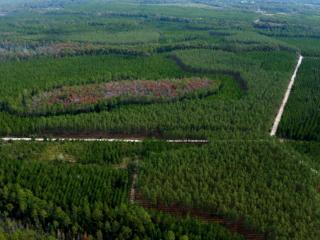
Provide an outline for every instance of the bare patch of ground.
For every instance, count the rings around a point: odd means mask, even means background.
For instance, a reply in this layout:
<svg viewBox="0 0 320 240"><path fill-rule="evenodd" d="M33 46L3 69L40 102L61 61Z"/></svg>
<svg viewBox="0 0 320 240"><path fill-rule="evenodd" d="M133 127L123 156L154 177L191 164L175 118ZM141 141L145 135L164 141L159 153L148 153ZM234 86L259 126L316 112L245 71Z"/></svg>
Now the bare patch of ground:
<svg viewBox="0 0 320 240"><path fill-rule="evenodd" d="M27 106L27 111L31 113L34 112L38 113L50 111L57 112L64 111L75 111L88 109L94 107L98 104L103 108L123 103L130 103L141 102L143 103L154 102L176 100L196 91L209 91L218 88L218 84L215 82L206 78L195 78L175 79L154 81L142 80L120 81L115 81L98 84L90 84L79 86L67 86L40 93L32 97L31 100Z"/></svg>
<svg viewBox="0 0 320 240"><path fill-rule="evenodd" d="M76 160L73 156L66 153L58 146L54 145L48 145L41 154L40 156L40 160L55 161L63 162L68 163L76 163Z"/></svg>

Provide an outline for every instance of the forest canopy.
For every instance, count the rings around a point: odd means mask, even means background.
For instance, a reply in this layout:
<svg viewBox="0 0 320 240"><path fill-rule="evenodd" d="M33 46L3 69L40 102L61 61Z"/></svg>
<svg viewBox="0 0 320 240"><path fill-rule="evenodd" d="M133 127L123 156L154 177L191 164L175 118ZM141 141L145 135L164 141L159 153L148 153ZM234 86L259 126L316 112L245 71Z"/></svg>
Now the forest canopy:
<svg viewBox="0 0 320 240"><path fill-rule="evenodd" d="M320 234L320 177L319 67L320 45L320 2L316 0L241 1L203 0L36 0L0 1L0 239L95 240L109 239L220 240L318 239ZM301 54L304 56L275 136L269 135L286 92Z"/></svg>

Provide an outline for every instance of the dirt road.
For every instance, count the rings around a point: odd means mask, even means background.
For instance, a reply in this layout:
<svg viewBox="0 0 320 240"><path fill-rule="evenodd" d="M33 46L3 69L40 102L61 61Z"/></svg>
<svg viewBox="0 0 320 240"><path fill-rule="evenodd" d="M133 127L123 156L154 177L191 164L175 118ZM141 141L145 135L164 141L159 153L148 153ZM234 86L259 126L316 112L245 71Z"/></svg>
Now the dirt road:
<svg viewBox="0 0 320 240"><path fill-rule="evenodd" d="M280 107L277 115L274 121L274 123L270 133L270 136L275 136L281 120L284 110L288 100L293 86L299 69L303 60L303 56L301 55L300 54L299 59L294 72L292 76L287 89L284 97Z"/></svg>

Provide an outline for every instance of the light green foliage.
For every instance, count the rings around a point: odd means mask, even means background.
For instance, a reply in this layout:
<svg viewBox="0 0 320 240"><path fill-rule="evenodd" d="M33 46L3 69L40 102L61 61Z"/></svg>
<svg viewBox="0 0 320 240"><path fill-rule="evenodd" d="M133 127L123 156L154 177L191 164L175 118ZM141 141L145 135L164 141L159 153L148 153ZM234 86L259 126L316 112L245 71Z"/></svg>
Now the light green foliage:
<svg viewBox="0 0 320 240"><path fill-rule="evenodd" d="M288 43L289 44L297 47L302 50L301 51L302 55L306 57L310 56L311 57L319 57L320 55L320 43L319 39L315 38L280 38L280 40L281 40Z"/></svg>
<svg viewBox="0 0 320 240"><path fill-rule="evenodd" d="M2 73L0 81L1 87L2 102L8 101L15 105L19 105L19 99L21 102L23 94L27 95L31 92L37 92L43 90L49 90L60 86L81 85L89 83L97 83L106 82L114 80L139 79L156 80L160 78L173 77L179 77L187 75L176 66L162 56L144 57L129 57L125 58L118 56L87 56L83 57L70 57L57 59L45 58L26 60L19 62L11 61L0 65L0 71Z"/></svg>

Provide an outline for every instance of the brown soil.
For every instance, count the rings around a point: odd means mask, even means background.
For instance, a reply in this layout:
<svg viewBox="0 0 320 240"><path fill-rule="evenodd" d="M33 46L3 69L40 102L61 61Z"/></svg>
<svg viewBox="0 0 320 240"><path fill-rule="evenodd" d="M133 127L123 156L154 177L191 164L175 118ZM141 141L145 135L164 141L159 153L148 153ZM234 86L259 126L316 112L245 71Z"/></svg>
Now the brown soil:
<svg viewBox="0 0 320 240"><path fill-rule="evenodd" d="M39 107L40 109L50 107L56 104L60 104L65 108L79 106L77 107L84 106L100 103L99 102L113 99L122 98L126 101L134 100L135 101L153 101L166 99L171 100L182 97L189 93L199 90L203 90L208 88L214 83L208 79L194 78L188 79L179 79L155 81L140 80L124 81L116 81L98 84L89 84L81 86L72 86L57 88L47 92L43 92L36 96L32 96L32 105L28 107L30 111L36 111Z"/></svg>

